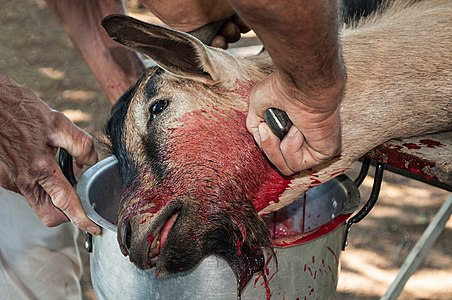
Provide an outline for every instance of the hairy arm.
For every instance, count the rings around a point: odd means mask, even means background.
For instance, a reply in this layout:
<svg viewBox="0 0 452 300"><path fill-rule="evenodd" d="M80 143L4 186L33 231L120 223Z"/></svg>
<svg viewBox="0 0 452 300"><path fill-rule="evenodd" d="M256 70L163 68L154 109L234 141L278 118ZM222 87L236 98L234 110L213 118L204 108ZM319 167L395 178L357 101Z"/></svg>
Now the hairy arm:
<svg viewBox="0 0 452 300"><path fill-rule="evenodd" d="M269 158L284 174L288 175L319 164L338 153L340 149L340 131L339 104L346 77L338 36L339 20L338 1L316 0L292 1L274 1L260 0L256 1L230 0L232 6L248 26L252 28L261 40L276 66L276 72L255 86L250 99L250 109L247 121L248 128ZM281 143L269 130L263 120L263 112L270 107L276 107L287 112L294 125Z"/></svg>
<svg viewBox="0 0 452 300"><path fill-rule="evenodd" d="M144 71L144 66L139 57L136 53L112 41L101 26L100 21L106 16L112 14L125 14L125 10L122 1L118 0L46 0L48 6L62 25L72 41L74 45L85 61L107 94L113 104L129 87L135 83L138 78Z"/></svg>
<svg viewBox="0 0 452 300"><path fill-rule="evenodd" d="M333 93L338 89L342 89L345 73L338 38L339 20L338 1L318 0L288 1L275 1L261 0L254 1L230 0L233 6L247 24L253 29L263 43L284 81L293 88L304 92L304 94L316 96L317 91L331 88ZM331 107L337 105L337 99L307 99L301 98L300 101L315 108Z"/></svg>

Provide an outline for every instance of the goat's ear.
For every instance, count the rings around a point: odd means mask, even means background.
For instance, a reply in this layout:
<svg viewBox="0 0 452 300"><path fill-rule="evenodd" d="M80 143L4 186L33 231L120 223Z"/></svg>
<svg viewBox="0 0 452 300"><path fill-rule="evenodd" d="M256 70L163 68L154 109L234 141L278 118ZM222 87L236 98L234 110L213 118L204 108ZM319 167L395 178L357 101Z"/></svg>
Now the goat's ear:
<svg viewBox="0 0 452 300"><path fill-rule="evenodd" d="M189 34L146 23L124 15L112 15L103 19L101 23L111 37L116 41L143 54L148 56L164 69L175 74L183 77L187 77L209 83L216 82L220 79L215 72L212 59L209 55L208 50L200 41Z"/></svg>

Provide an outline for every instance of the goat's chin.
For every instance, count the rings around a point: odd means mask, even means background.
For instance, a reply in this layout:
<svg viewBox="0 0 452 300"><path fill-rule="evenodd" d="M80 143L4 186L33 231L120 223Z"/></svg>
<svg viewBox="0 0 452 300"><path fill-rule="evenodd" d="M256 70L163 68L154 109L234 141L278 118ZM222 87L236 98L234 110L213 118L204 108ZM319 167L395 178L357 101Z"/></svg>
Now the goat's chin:
<svg viewBox="0 0 452 300"><path fill-rule="evenodd" d="M157 276L163 276L170 274L188 271L196 266L204 258L210 255L214 255L225 260L235 274L239 291L243 289L256 272L263 272L265 261L265 249L271 249L270 235L265 223L258 215L251 204L242 204L241 212L233 211L210 214L212 207L204 207L184 205L179 210L175 219L168 221L169 232L162 231L159 235L159 243L160 247L159 251L153 251L152 241L148 240L150 250L146 253L150 256L145 260L153 264L137 265L142 268L150 268L155 266ZM132 247L132 249L143 249L143 247ZM129 253L130 257L135 257L134 253Z"/></svg>

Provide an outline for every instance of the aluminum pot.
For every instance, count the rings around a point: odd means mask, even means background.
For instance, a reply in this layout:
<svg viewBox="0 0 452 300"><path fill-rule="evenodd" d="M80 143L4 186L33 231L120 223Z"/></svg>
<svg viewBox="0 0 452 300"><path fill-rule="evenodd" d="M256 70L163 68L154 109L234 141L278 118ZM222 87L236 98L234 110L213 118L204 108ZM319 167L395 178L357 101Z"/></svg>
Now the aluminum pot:
<svg viewBox="0 0 452 300"><path fill-rule="evenodd" d="M99 162L84 173L80 179L77 189L87 214L92 220L103 228L102 235L92 237L92 251L90 257L91 277L94 290L99 300L130 299L237 299L237 284L234 274L225 261L213 255L205 258L193 269L183 273L157 278L153 269L144 271L134 266L120 251L116 236L116 216L121 188L120 178L115 158L109 157ZM332 299L336 289L338 276L339 260L344 234L346 218L355 210L359 202L359 192L351 180L342 175L309 191L305 196L286 208L284 214L291 218L291 224L301 224L297 220L303 216L304 233L287 243L280 241L274 245L277 261L277 267L274 259L269 259L265 268L265 277L257 273L241 293L241 299L309 299Z"/></svg>

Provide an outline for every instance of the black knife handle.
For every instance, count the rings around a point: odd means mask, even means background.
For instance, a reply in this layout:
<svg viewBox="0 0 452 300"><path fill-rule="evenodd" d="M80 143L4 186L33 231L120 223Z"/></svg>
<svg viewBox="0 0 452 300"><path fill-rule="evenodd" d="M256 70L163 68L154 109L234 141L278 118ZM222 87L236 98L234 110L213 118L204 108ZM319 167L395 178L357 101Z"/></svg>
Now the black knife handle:
<svg viewBox="0 0 452 300"><path fill-rule="evenodd" d="M283 139L293 124L285 112L279 109L275 108L270 108L265 111L264 115L264 119L274 134L281 140Z"/></svg>
<svg viewBox="0 0 452 300"><path fill-rule="evenodd" d="M74 174L73 167L73 157L68 153L66 149L62 148L60 148L59 155L59 165L63 173L71 185L74 186L77 182Z"/></svg>

